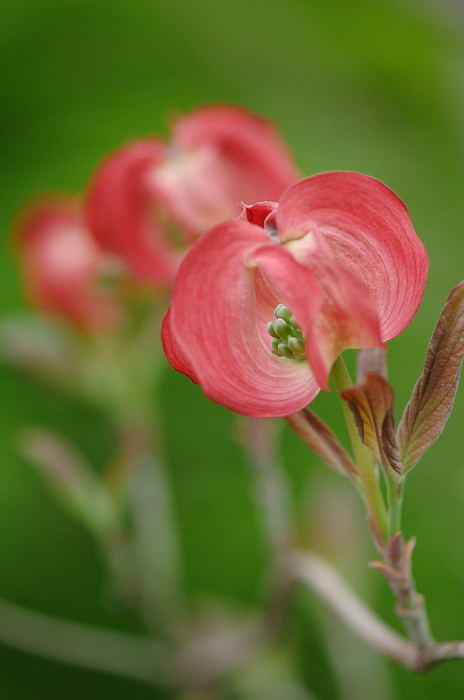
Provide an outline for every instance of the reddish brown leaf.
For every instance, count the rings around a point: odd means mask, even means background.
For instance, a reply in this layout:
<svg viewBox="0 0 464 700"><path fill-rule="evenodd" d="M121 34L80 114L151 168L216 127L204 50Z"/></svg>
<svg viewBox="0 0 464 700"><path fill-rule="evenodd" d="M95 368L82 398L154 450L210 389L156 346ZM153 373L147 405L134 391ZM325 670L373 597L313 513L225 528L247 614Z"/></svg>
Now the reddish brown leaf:
<svg viewBox="0 0 464 700"><path fill-rule="evenodd" d="M464 354L464 280L452 290L441 313L428 347L423 372L415 386L411 398L406 407L398 428L398 438L405 471L411 469L419 460L423 454L439 437L445 426L453 405Z"/></svg>
<svg viewBox="0 0 464 700"><path fill-rule="evenodd" d="M370 448L376 457L390 474L397 475L401 473L401 462L393 427L393 417L392 413L393 393L391 386L384 377L374 373L367 373L359 384L341 392L341 397L348 402L353 413L360 437L363 443Z"/></svg>
<svg viewBox="0 0 464 700"><path fill-rule="evenodd" d="M333 468L337 471L346 475L353 476L357 475L357 469L355 465L346 450L341 446L333 432L330 429L319 417L309 409L305 409L287 416L286 419L292 428L303 441L329 466Z"/></svg>

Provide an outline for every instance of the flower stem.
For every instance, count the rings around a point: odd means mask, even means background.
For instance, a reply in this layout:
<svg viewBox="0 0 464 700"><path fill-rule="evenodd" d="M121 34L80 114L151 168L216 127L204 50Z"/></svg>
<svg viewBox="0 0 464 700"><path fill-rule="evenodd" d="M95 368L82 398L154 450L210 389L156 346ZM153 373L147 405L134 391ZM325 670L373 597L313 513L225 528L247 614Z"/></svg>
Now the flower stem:
<svg viewBox="0 0 464 700"><path fill-rule="evenodd" d="M395 482L394 479L387 476L386 482L387 486L388 511L389 519L388 527L389 533L389 538L390 538L397 533L401 532L401 521L403 492L403 482Z"/></svg>
<svg viewBox="0 0 464 700"><path fill-rule="evenodd" d="M407 605L413 603L414 607L406 608L402 614L404 620L410 617L408 631L411 642L398 634L367 608L355 595L332 567L318 555L304 551L295 551L290 556L288 566L294 578L313 590L327 605L353 632L370 646L400 663L407 668L416 671L425 671L446 660L464 659L464 641L456 641L435 643L431 637L423 605L423 599L414 591L410 591L412 599L400 601Z"/></svg>
<svg viewBox="0 0 464 700"><path fill-rule="evenodd" d="M121 454L120 458L119 473L112 475L119 483L131 520L131 545L138 578L140 607L149 631L168 635L170 622L179 609L181 569L177 529L173 509L171 489L160 446L157 439L159 428L155 406L142 398L140 405L129 408L125 417L116 415L114 419L118 429Z"/></svg>
<svg viewBox="0 0 464 700"><path fill-rule="evenodd" d="M362 489L376 538L379 545L385 544L388 537L388 517L384 499L377 475L375 463L370 451L362 442L359 436L352 414L346 401L341 401L356 463L359 470ZM349 373L343 358L339 356L332 367L331 378L338 392L350 387L352 383Z"/></svg>

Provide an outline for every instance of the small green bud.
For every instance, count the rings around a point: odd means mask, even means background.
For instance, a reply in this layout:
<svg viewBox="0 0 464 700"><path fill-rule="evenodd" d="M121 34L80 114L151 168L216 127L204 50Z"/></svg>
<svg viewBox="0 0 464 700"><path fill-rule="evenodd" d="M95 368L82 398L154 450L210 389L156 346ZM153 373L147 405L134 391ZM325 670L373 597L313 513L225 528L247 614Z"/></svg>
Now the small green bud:
<svg viewBox="0 0 464 700"><path fill-rule="evenodd" d="M278 304L275 309L274 313L277 319L282 319L288 323L292 322L291 321L292 315L288 308L284 305L282 304Z"/></svg>
<svg viewBox="0 0 464 700"><path fill-rule="evenodd" d="M288 348L287 344L283 343L279 343L278 348L278 352L280 356L284 356L290 359L294 359L293 355L289 348Z"/></svg>
<svg viewBox="0 0 464 700"><path fill-rule="evenodd" d="M286 321L279 317L274 323L274 329L280 339L284 341L290 336L292 330Z"/></svg>
<svg viewBox="0 0 464 700"><path fill-rule="evenodd" d="M271 343L272 348L272 352L277 355L279 355L278 346L279 348L280 340L277 338L272 338Z"/></svg>
<svg viewBox="0 0 464 700"><path fill-rule="evenodd" d="M287 344L294 357L304 356L305 352L305 346L303 342L294 336L290 336L287 341Z"/></svg>
<svg viewBox="0 0 464 700"><path fill-rule="evenodd" d="M274 327L274 323L273 321L269 321L267 325L267 332L275 339L280 337Z"/></svg>

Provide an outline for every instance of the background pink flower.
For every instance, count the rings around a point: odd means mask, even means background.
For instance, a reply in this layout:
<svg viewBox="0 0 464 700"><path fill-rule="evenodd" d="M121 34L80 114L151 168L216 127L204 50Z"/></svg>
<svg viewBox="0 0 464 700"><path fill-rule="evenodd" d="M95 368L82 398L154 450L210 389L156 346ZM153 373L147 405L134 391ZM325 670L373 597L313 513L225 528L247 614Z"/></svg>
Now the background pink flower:
<svg viewBox="0 0 464 700"><path fill-rule="evenodd" d="M172 281L185 246L220 221L237 216L240 202L276 198L300 176L283 142L277 132L268 121L242 108L222 104L198 109L174 122L170 146L157 139L147 139L133 142L109 155L98 168L91 182L87 198L87 219L89 228L102 246L121 257L137 277L157 285L166 285Z"/></svg>
<svg viewBox="0 0 464 700"><path fill-rule="evenodd" d="M115 302L104 290L101 280L108 262L84 226L82 214L79 205L71 197L59 196L39 199L27 207L20 216L17 223L17 240L25 285L31 301L43 309L59 315L85 328L101 329L110 326L118 319L118 309Z"/></svg>

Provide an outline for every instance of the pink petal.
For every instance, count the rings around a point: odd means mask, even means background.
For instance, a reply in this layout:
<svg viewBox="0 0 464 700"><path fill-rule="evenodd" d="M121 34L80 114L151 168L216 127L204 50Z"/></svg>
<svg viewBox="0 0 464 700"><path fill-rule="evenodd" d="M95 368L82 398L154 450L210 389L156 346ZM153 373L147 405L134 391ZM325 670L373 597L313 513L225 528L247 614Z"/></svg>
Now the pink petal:
<svg viewBox="0 0 464 700"><path fill-rule="evenodd" d="M171 329L171 309L169 308L163 319L161 329L161 338L164 351L169 362L174 369L184 374L197 384L198 380L193 369L178 343L176 341Z"/></svg>
<svg viewBox="0 0 464 700"><path fill-rule="evenodd" d="M160 212L153 192L151 179L154 171L165 159L165 148L161 141L152 139L133 142L109 155L98 168L90 184L86 202L88 226L97 240L105 249L118 255L139 279L159 285L166 285L172 282L179 260L179 253L170 245L160 220Z"/></svg>
<svg viewBox="0 0 464 700"><path fill-rule="evenodd" d="M428 267L427 255L412 226L406 207L392 191L378 180L361 174L348 172L331 172L305 179L288 189L282 198L276 218L281 239L288 241L299 238L308 232L321 234L332 250L336 261L340 262L355 277L364 282L373 298L378 312L382 340L387 341L402 331L414 315L422 298Z"/></svg>
<svg viewBox="0 0 464 700"><path fill-rule="evenodd" d="M84 327L97 329L109 326L116 322L119 313L115 303L99 286L99 278L104 270L105 260L83 225L82 215L75 201L65 196L35 201L21 215L17 223L18 245L22 261L25 285L32 301L42 308L57 313Z"/></svg>
<svg viewBox="0 0 464 700"><path fill-rule="evenodd" d="M316 396L318 387L306 362L299 362L272 355L270 338L265 329L266 322L274 319L273 311L277 303L281 301L267 283L266 271L262 272L254 261L253 250L274 246L262 229L243 221L230 221L217 226L192 247L182 262L176 281L172 298L169 324L171 333L188 362L182 366L190 365L207 396L239 413L260 417L283 416L300 409Z"/></svg>
<svg viewBox="0 0 464 700"><path fill-rule="evenodd" d="M157 171L154 182L157 193L173 216L195 236L200 235L217 223L238 216L240 201L253 202L270 199L278 199L282 192L300 176L281 138L269 122L241 108L230 106L216 105L199 109L188 115L177 120L173 128L173 148L168 161Z"/></svg>

